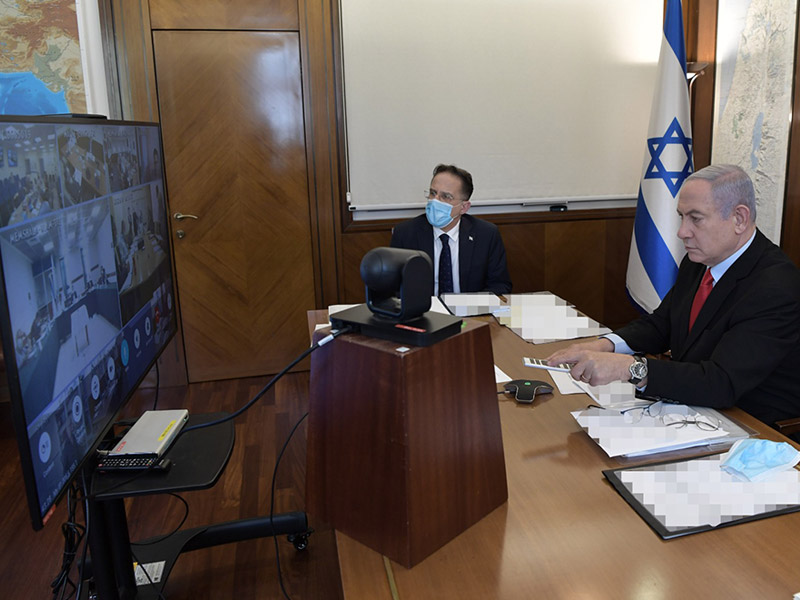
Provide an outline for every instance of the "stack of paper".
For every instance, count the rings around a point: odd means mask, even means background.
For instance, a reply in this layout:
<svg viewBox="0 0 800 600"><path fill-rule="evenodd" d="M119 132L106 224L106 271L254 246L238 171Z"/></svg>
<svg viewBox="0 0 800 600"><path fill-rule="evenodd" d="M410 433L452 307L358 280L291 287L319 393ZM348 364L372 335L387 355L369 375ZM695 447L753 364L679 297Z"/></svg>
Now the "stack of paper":
<svg viewBox="0 0 800 600"><path fill-rule="evenodd" d="M548 292L529 294L508 294L505 301L492 293L446 294L441 297L443 301L453 315L465 317L489 314L494 315L502 325L505 325L525 340L537 343L600 335L611 332L608 328L602 326L596 321L582 314L573 306L561 298Z"/></svg>
<svg viewBox="0 0 800 600"><path fill-rule="evenodd" d="M463 317L493 314L502 307L502 301L494 293L481 293L444 294L441 301L449 308L453 315Z"/></svg>
<svg viewBox="0 0 800 600"><path fill-rule="evenodd" d="M642 455L716 443L726 443L749 437L749 432L717 411L706 408L670 404L663 407L660 416L648 416L645 405L632 409L631 405L602 408L593 407L571 413L577 422L587 433L610 457ZM697 418L718 426L711 430L693 423ZM685 419L685 424L669 425L669 421Z"/></svg>
<svg viewBox="0 0 800 600"><path fill-rule="evenodd" d="M512 330L525 340L535 343L544 343L559 340L602 335L611 332L608 328L602 326L596 321L582 314L574 307L559 297L549 293L509 295L504 311L498 311L494 313L499 322Z"/></svg>
<svg viewBox="0 0 800 600"><path fill-rule="evenodd" d="M621 493L661 536L666 539L687 533L693 533L708 528L797 510L800 503L800 471L792 469L773 474L768 480L759 482L740 482L719 467L728 454L722 454L702 458L608 471L604 473Z"/></svg>

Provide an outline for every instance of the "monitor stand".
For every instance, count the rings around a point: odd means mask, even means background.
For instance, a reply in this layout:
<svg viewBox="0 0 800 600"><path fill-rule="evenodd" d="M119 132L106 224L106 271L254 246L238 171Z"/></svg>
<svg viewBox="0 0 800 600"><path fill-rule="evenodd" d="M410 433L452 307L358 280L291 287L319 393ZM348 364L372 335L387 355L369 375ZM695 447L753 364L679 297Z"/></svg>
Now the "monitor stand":
<svg viewBox="0 0 800 600"><path fill-rule="evenodd" d="M136 586L128 527L124 504L125 497L194 490L210 488L216 483L230 458L234 441L234 426L232 421L192 431L180 436L166 454L174 464L167 473L148 473L134 479L130 473L96 474L88 466L86 476L92 480L89 503L89 545L92 563L81 574L85 590L82 598L89 598L88 582L101 600L118 600L122 598L160 598L172 567L181 553L223 544L276 535L287 535L297 550L305 550L311 530L304 512L293 512L226 522L177 532L158 542L145 546L137 546L135 553L141 564L160 563L160 582ZM187 426L213 421L225 417L226 413L191 415Z"/></svg>

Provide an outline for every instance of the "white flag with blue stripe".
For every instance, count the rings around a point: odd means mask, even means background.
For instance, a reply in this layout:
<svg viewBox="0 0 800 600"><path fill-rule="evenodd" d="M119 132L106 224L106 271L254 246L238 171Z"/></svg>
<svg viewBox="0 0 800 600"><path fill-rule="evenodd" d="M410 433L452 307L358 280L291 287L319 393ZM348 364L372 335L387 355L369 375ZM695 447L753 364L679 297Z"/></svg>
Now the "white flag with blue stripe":
<svg viewBox="0 0 800 600"><path fill-rule="evenodd" d="M683 243L676 237L680 222L676 212L678 195L683 182L692 172L692 143L682 13L680 0L667 0L666 12L655 92L652 105L642 177L640 185L626 281L629 297L644 311L653 312L675 282L680 262L685 253Z"/></svg>

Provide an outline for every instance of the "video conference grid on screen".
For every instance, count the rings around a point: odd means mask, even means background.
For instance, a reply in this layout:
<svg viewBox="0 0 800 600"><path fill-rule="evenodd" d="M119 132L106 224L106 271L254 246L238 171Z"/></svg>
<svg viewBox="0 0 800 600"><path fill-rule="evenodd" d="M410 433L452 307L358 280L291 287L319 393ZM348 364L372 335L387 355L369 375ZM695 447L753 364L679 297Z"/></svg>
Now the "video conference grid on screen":
<svg viewBox="0 0 800 600"><path fill-rule="evenodd" d="M11 331L40 510L44 514L113 416L175 328L159 133L157 126L104 124L99 123L3 123L0 133L0 245Z"/></svg>

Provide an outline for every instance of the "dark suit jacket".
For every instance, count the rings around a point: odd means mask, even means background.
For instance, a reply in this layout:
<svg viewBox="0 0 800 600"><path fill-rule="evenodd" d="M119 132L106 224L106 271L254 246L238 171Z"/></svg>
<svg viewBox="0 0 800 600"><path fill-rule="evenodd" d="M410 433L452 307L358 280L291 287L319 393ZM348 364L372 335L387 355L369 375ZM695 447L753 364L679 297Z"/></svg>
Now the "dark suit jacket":
<svg viewBox="0 0 800 600"><path fill-rule="evenodd" d="M690 308L705 267L685 257L681 264L675 285L652 315L646 315L615 332L635 351L656 354L671 349L672 360L649 361L648 381L645 393L649 398L670 400L693 405L721 408L736 405L771 426L776 420L800 416L800 272L783 252L758 231L752 244L735 262L715 285L689 333L688 326Z"/></svg>
<svg viewBox="0 0 800 600"><path fill-rule="evenodd" d="M497 294L506 294L511 292L512 284L508 273L504 246L497 227L493 224L465 213L461 218L459 236L459 272L461 292L470 292L491 291ZM424 251L433 259L434 255L433 229L424 214L397 225L392 232L391 246L400 248Z"/></svg>

